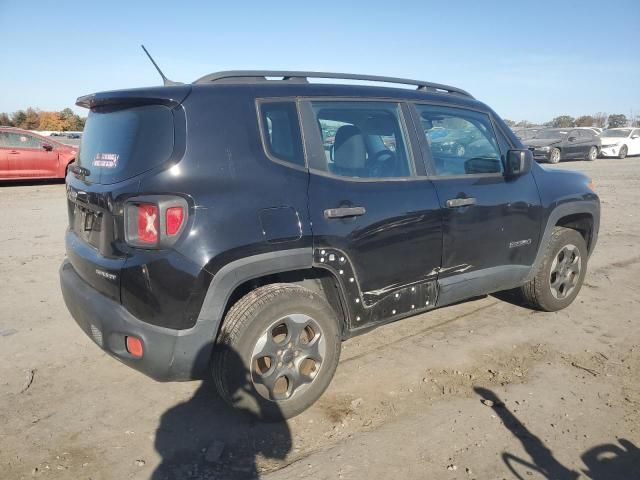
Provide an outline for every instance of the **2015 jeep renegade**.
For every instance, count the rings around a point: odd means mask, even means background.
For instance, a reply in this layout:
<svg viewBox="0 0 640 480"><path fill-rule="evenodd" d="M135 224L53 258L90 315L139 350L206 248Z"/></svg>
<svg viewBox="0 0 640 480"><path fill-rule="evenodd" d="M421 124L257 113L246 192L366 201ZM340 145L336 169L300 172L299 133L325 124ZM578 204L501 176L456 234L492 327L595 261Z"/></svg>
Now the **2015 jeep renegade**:
<svg viewBox="0 0 640 480"><path fill-rule="evenodd" d="M311 405L327 387L338 364L341 341L386 323L483 294L517 288L532 307L552 312L570 305L580 290L599 227L599 200L585 175L540 167L496 113L463 90L445 85L394 78L303 72L251 72L209 74L192 84L106 92L78 98L78 104L90 109L78 161L67 178L69 228L66 234L67 256L59 272L66 305L79 325L100 347L126 364L158 380L187 380L212 375L223 399L262 414L292 417ZM308 83L308 77L357 79L412 85L418 89Z"/></svg>

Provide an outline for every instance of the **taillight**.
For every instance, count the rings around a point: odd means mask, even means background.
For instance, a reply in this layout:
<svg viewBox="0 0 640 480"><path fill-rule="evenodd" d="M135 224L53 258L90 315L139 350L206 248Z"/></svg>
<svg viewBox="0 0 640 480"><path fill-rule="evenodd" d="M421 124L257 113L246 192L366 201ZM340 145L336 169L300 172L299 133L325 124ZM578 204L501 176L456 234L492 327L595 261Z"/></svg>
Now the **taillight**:
<svg viewBox="0 0 640 480"><path fill-rule="evenodd" d="M158 243L159 231L159 225L158 206L153 204L137 204L137 240L140 242L154 245Z"/></svg>
<svg viewBox="0 0 640 480"><path fill-rule="evenodd" d="M124 214L125 226L125 242L133 247L150 248L166 248L171 246L177 241L185 227L188 216L188 204L186 199L177 196L163 195L149 195L129 199L125 204Z"/></svg>
<svg viewBox="0 0 640 480"><path fill-rule="evenodd" d="M175 235L180 231L184 218L184 210L182 206L178 206L176 207L171 207L167 208L166 213L166 233L171 236Z"/></svg>

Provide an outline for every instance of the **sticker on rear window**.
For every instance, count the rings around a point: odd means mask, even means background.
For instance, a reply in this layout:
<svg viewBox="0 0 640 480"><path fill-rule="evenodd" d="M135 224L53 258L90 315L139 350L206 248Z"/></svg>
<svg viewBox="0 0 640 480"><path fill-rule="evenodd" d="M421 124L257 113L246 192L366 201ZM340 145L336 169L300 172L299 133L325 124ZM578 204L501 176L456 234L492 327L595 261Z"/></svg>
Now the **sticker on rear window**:
<svg viewBox="0 0 640 480"><path fill-rule="evenodd" d="M97 153L93 161L93 166L97 167L112 168L116 168L117 166L119 155L114 153Z"/></svg>

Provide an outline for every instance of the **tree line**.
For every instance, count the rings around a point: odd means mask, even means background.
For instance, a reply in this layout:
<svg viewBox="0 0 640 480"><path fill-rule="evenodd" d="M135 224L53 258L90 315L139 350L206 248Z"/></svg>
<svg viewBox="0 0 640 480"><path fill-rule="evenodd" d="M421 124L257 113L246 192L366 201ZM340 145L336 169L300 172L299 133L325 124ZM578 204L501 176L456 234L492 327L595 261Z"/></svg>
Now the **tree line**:
<svg viewBox="0 0 640 480"><path fill-rule="evenodd" d="M81 117L73 112L70 108L66 108L60 111L42 111L38 109L28 108L25 110L20 110L10 113L0 112L0 126L10 126L30 130L61 131L83 131L86 117Z"/></svg>
<svg viewBox="0 0 640 480"><path fill-rule="evenodd" d="M557 128L585 127L614 128L630 126L635 127L640 127L640 118L636 117L629 120L625 114L608 114L603 112L599 112L592 115L585 115L575 118L568 115L561 115L548 122L543 123L543 126ZM507 126L525 128L536 126L537 125L526 120L516 121L505 119Z"/></svg>

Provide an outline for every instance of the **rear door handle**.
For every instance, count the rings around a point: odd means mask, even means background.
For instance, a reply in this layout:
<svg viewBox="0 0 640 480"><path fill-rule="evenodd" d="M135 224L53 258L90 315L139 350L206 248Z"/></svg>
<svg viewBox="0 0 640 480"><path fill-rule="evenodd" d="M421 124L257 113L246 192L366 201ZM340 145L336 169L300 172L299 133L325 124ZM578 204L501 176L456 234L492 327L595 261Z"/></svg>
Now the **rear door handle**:
<svg viewBox="0 0 640 480"><path fill-rule="evenodd" d="M329 219L332 218L340 218L360 216L365 215L366 211L364 207L339 207L341 208L325 209L324 212L324 216Z"/></svg>
<svg viewBox="0 0 640 480"><path fill-rule="evenodd" d="M11 151L7 153L11 154L20 154L20 152L18 151Z"/></svg>
<svg viewBox="0 0 640 480"><path fill-rule="evenodd" d="M475 205L476 203L476 198L456 198L454 199L450 199L446 201L446 206L449 208L456 208L466 206Z"/></svg>

